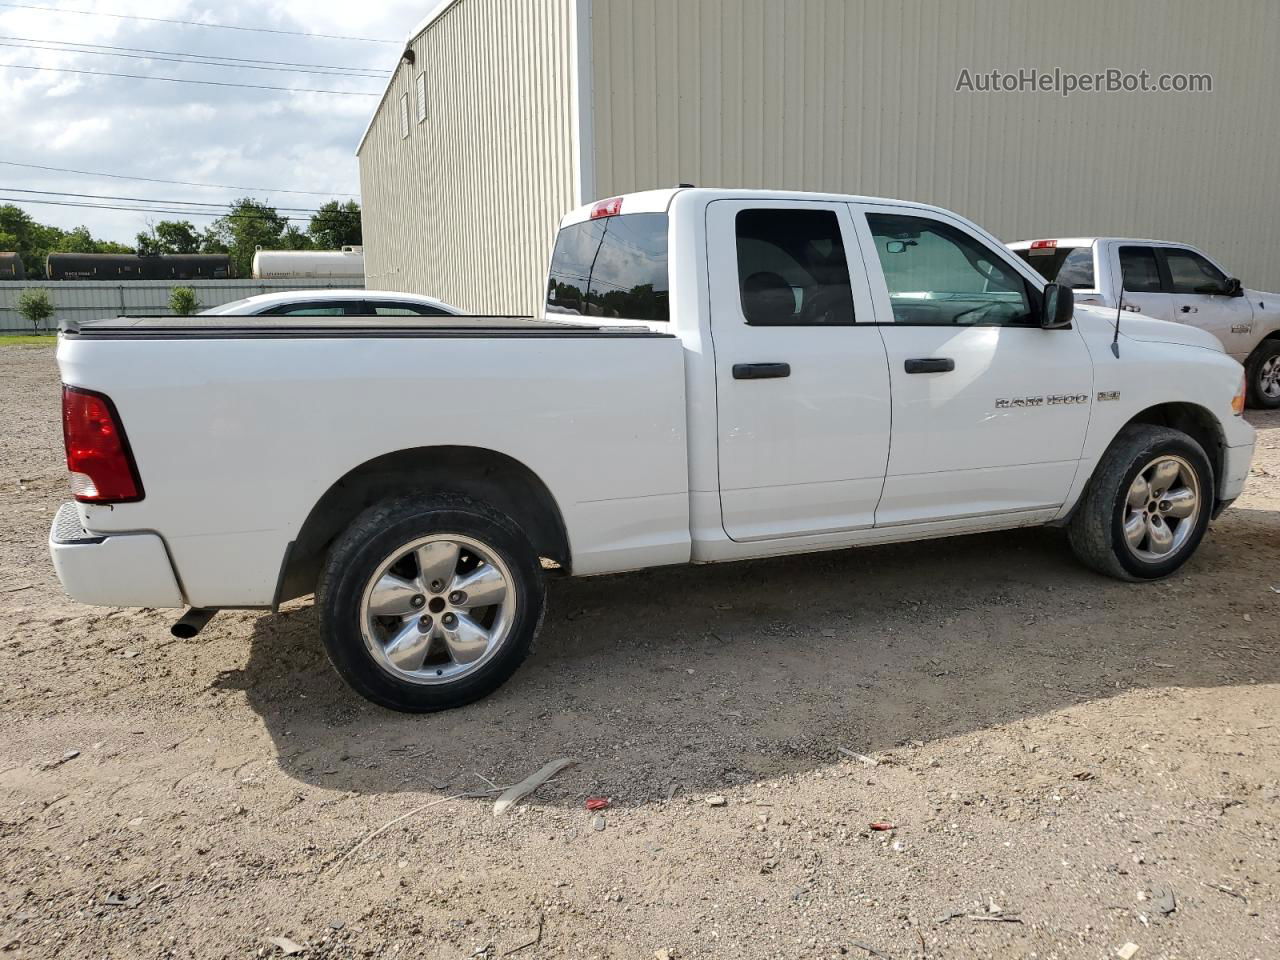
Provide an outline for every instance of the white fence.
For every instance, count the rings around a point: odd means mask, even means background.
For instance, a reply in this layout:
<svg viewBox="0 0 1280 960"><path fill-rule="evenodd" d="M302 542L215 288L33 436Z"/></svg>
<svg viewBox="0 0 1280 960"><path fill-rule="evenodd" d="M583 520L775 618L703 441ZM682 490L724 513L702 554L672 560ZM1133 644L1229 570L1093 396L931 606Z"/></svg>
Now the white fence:
<svg viewBox="0 0 1280 960"><path fill-rule="evenodd" d="M25 289L40 288L47 290L56 310L48 327L56 329L60 321L82 321L123 315L140 316L162 316L171 314L168 305L172 288L186 285L194 290L202 310L254 295L289 290L323 288L356 288L364 286L358 281L336 278L331 280L311 279L279 280L106 281L25 281L0 283L0 332L32 332L32 327L17 310L18 298Z"/></svg>

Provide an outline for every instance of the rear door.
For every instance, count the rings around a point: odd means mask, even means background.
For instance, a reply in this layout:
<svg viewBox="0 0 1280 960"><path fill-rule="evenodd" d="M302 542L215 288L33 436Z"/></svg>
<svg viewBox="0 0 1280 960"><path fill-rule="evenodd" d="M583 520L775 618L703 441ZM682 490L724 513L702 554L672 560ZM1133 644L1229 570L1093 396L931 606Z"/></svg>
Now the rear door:
<svg viewBox="0 0 1280 960"><path fill-rule="evenodd" d="M1123 305L1125 309L1163 320L1173 320L1173 305L1167 284L1164 279L1163 267L1154 247L1145 245L1122 244L1115 247L1112 276L1121 279L1112 282L1123 288Z"/></svg>
<svg viewBox="0 0 1280 960"><path fill-rule="evenodd" d="M1252 306L1247 297L1228 295L1228 276L1202 254L1184 247L1163 246L1156 249L1163 258L1169 282L1170 319L1198 327L1214 334L1222 343L1227 352L1239 358L1247 356L1252 346Z"/></svg>
<svg viewBox="0 0 1280 960"><path fill-rule="evenodd" d="M715 357L720 491L723 525L730 538L741 541L813 535L871 527L882 486L889 449L890 409L889 381L883 341L874 323L864 267L845 203L750 200L719 200L707 205L707 225L712 337Z"/></svg>
<svg viewBox="0 0 1280 960"><path fill-rule="evenodd" d="M1077 328L1045 330L1038 325L1039 291L1014 264L1007 249L974 234L963 222L940 213L886 205L852 204L863 243L891 376L893 437L883 494L876 515L876 527L1053 510L1065 501L1081 454L1091 406L1092 364L1087 347Z"/></svg>

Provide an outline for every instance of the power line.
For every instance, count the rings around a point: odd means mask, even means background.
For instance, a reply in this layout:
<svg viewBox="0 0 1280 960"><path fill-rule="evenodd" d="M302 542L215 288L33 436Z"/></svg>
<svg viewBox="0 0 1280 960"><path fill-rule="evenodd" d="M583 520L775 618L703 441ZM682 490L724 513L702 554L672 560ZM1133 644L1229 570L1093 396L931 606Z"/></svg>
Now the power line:
<svg viewBox="0 0 1280 960"><path fill-rule="evenodd" d="M234 219L277 220L300 222L309 222L312 218L306 217L279 215L275 217L257 213L248 213L184 210L86 203L71 201L43 200L20 197L8 197L0 196L0 202L50 205L94 209L160 214L175 216L197 216Z"/></svg>
<svg viewBox="0 0 1280 960"><path fill-rule="evenodd" d="M198 27L327 39L393 44L398 44L402 41L389 39L319 34L270 28L252 27L201 22L188 20L129 15L28 4L0 2L0 6L12 8L38 10L47 12L91 16L107 17L117 19L156 22Z"/></svg>
<svg viewBox="0 0 1280 960"><path fill-rule="evenodd" d="M380 97L379 93L287 87L190 79L74 69L45 67L17 64L0 64L1 69L16 69L98 76L102 76L214 86L267 90L296 93L307 93L369 97Z"/></svg>
<svg viewBox="0 0 1280 960"><path fill-rule="evenodd" d="M385 79L377 74L342 73L329 70L318 70L278 66L259 65L251 63L221 63L187 58L183 56L177 57L164 56L152 53L130 53L101 50L77 49L45 45L35 42L8 43L7 38L0 38L0 47L8 47L26 50L40 50L63 53L102 56L142 60L151 60L235 69L249 69L293 73L305 73L323 76L362 79Z"/></svg>
<svg viewBox="0 0 1280 960"><path fill-rule="evenodd" d="M238 190L253 192L298 194L335 197L339 196L356 197L360 195L333 191L295 190L271 187L226 185L142 177L102 172L88 171L4 160L0 160L0 165L12 166L56 172L98 177L146 182L219 189Z"/></svg>
<svg viewBox="0 0 1280 960"><path fill-rule="evenodd" d="M0 191L35 194L45 196L71 197L81 199L93 199L136 202L170 206L197 206L230 209L232 205L227 203L175 200L106 195L61 191L40 190L7 186L0 186ZM272 205L273 209L307 213L319 213L317 208L284 207Z"/></svg>
<svg viewBox="0 0 1280 960"><path fill-rule="evenodd" d="M40 38L23 38L7 36L0 39L15 40L36 43L53 43L111 50L120 50L138 53L150 53L252 63L361 72L380 78L387 76L391 71L378 71L371 68L365 68L328 64L268 60L255 58L242 58L223 55L209 55L176 51L154 50L146 48L137 48L73 41L51 40Z"/></svg>

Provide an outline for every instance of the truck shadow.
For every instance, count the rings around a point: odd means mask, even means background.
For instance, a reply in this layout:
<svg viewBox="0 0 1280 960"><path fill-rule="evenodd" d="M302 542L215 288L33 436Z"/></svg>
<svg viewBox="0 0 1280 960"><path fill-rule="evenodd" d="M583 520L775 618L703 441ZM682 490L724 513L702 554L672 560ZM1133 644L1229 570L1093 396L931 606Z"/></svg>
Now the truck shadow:
<svg viewBox="0 0 1280 960"><path fill-rule="evenodd" d="M226 676L221 686L242 689L274 740L280 766L288 775L314 786L365 793L483 789L480 776L510 784L558 756L578 758L578 771L539 792L539 802L580 806L585 793L602 793L631 804L658 801L671 791L708 792L830 765L843 747L866 753L935 741L1143 688L1217 686L1280 681L1280 634L1272 628L1280 566L1280 512L1236 509L1219 520L1197 556L1177 578L1156 584L1124 584L1096 576L1075 563L1060 532L1040 529L706 567L685 567L551 584L546 624L534 655L502 690L475 705L441 714L407 717L369 705L347 689L325 661L309 605L257 621L247 666Z"/></svg>

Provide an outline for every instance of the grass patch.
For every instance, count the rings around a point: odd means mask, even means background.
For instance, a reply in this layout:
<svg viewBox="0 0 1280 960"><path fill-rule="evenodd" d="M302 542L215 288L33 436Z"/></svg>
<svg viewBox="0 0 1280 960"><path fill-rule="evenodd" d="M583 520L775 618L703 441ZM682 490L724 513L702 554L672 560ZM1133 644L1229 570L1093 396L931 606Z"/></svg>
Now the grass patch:
<svg viewBox="0 0 1280 960"><path fill-rule="evenodd" d="M47 346L52 346L56 344L56 332L46 334L0 334L0 346L30 345Z"/></svg>

